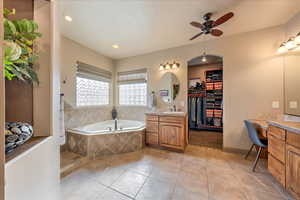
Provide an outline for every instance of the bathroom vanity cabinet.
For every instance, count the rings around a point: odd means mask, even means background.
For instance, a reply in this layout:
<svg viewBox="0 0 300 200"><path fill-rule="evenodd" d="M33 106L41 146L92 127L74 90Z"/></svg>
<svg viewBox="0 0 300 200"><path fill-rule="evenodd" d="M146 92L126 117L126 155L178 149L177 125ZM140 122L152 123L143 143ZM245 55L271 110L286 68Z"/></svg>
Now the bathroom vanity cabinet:
<svg viewBox="0 0 300 200"><path fill-rule="evenodd" d="M296 130L300 127L295 127L294 125L288 126L287 123L271 124L268 129L268 150L269 154L268 161L268 169L275 179L285 187L296 199L300 200L300 134L290 130Z"/></svg>
<svg viewBox="0 0 300 200"><path fill-rule="evenodd" d="M164 147L175 150L184 151L188 141L187 118L186 114L179 115L169 114L170 115L159 113L147 113L146 116L146 144L152 146L160 147Z"/></svg>

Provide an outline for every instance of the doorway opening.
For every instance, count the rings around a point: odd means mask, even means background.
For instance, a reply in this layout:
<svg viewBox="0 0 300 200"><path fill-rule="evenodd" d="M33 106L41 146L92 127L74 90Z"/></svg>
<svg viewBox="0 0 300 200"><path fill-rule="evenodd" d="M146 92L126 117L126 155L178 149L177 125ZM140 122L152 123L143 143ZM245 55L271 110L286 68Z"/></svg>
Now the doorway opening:
<svg viewBox="0 0 300 200"><path fill-rule="evenodd" d="M222 149L223 145L223 61L222 57L211 55L205 55L189 60L188 65L188 106L189 128L189 144Z"/></svg>

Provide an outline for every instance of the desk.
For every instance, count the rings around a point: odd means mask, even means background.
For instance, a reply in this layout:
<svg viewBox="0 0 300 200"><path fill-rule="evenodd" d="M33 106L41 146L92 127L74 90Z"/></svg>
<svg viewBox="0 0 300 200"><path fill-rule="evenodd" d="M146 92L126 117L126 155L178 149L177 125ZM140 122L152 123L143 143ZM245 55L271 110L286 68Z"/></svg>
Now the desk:
<svg viewBox="0 0 300 200"><path fill-rule="evenodd" d="M262 120L250 119L249 122L250 120L252 124L253 123L257 130L260 138L263 139L265 139L266 141L268 134L268 122L266 120Z"/></svg>

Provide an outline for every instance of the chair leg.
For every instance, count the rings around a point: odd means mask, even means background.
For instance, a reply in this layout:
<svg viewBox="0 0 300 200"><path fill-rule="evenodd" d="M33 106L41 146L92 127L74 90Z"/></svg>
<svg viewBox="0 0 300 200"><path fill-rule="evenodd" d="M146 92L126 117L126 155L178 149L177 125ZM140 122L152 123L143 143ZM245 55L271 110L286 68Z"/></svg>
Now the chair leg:
<svg viewBox="0 0 300 200"><path fill-rule="evenodd" d="M259 148L255 161L253 166L252 171L255 172L255 169L257 164L260 157L261 151L262 151L262 147L259 147Z"/></svg>
<svg viewBox="0 0 300 200"><path fill-rule="evenodd" d="M255 145L253 143L250 149L246 155L245 158L246 160L250 154L251 153L253 148Z"/></svg>

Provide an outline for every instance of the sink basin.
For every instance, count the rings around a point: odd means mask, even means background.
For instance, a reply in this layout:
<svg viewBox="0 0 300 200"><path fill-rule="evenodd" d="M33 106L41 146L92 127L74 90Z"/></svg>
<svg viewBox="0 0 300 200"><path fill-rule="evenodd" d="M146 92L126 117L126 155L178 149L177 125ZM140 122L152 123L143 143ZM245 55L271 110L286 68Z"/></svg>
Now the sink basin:
<svg viewBox="0 0 300 200"><path fill-rule="evenodd" d="M175 112L169 111L165 112L162 113L164 114L174 114L181 115L185 113L183 112L181 112L177 111L179 112L173 111Z"/></svg>

